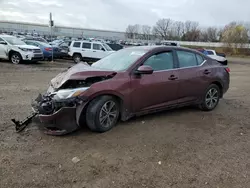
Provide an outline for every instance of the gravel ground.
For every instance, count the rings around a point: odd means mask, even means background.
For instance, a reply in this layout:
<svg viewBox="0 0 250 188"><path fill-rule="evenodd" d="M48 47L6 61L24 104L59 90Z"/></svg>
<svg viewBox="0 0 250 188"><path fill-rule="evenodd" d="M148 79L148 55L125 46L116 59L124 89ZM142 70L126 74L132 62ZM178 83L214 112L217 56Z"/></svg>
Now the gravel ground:
<svg viewBox="0 0 250 188"><path fill-rule="evenodd" d="M1 62L0 77L0 188L109 188L113 187L122 188L152 187L163 188L199 188L203 187L220 188L245 188L250 187L250 142L249 138L250 130L250 96L250 63L231 62L230 66L231 70L231 88L213 112L202 112L193 108L187 108L145 116L122 123L109 132L102 134L92 133L86 128L70 135L62 137L54 137L45 135L32 123L27 130L19 134L15 133L14 128L10 121L11 117L22 118L29 114L31 99L36 97L38 93L46 90L50 79L66 67L73 64L67 63L46 63L26 65L13 65L9 63ZM71 162L74 157L80 158L78 163Z"/></svg>

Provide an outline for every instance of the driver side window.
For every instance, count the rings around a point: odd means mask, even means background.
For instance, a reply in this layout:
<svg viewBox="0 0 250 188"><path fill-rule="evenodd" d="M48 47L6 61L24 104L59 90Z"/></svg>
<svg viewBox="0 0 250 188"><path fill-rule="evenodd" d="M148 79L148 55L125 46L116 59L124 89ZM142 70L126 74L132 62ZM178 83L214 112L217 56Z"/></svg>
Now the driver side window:
<svg viewBox="0 0 250 188"><path fill-rule="evenodd" d="M153 55L144 62L144 65L147 65L152 67L154 71L159 71L173 69L174 67L174 62L173 55L172 51L168 51L170 52L165 52Z"/></svg>

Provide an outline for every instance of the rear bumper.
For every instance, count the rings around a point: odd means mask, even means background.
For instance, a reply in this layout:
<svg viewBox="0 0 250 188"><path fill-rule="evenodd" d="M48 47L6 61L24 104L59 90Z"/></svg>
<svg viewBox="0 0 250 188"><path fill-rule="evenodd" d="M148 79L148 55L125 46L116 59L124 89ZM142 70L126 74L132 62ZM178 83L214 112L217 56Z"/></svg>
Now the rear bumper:
<svg viewBox="0 0 250 188"><path fill-rule="evenodd" d="M45 133L51 135L64 135L68 133L70 133L78 129L80 127L79 126L76 121L76 107L64 107L50 115L43 115L39 114L38 116L42 124L42 125L45 129Z"/></svg>

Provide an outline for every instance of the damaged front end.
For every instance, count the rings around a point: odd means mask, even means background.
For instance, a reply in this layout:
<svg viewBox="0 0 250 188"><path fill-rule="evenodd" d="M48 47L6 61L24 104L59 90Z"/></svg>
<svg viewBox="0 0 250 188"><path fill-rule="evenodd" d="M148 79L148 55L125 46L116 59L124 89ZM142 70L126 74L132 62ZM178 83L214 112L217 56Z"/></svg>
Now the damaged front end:
<svg viewBox="0 0 250 188"><path fill-rule="evenodd" d="M43 128L45 128L45 133L52 135L63 135L74 131L78 129L79 127L78 119L83 109L88 102L88 98L85 94L93 84L109 79L113 78L116 74L116 72L110 71L105 71L90 67L84 64L80 63L59 74L51 80L50 86L46 94L42 95L40 93L37 98L32 104L33 113L29 116L23 121L18 121L12 118L12 122L15 124L17 132L21 132L31 122L33 118L37 116L39 118Z"/></svg>
<svg viewBox="0 0 250 188"><path fill-rule="evenodd" d="M76 120L76 107L86 102L86 97L80 96L81 93L89 88L78 88L76 89L67 89L59 90L58 92L48 93L44 95L39 94L39 95L32 104L33 113L23 121L17 121L13 118L12 121L16 126L16 132L20 132L26 128L33 118L37 116L41 122L40 126L44 129L45 133L51 135L64 135L68 133L72 132L78 129L79 127Z"/></svg>

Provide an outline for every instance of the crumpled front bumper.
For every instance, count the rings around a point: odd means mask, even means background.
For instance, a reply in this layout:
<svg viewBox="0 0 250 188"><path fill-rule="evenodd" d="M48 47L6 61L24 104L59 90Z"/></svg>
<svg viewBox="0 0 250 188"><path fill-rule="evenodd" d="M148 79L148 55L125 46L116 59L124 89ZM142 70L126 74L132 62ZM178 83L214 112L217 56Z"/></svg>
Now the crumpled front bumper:
<svg viewBox="0 0 250 188"><path fill-rule="evenodd" d="M45 129L45 133L51 135L64 135L73 132L79 128L79 126L76 122L76 107L64 107L50 115L45 115L39 114L38 116L40 120L40 121Z"/></svg>
<svg viewBox="0 0 250 188"><path fill-rule="evenodd" d="M39 125L40 128L45 129L45 134L54 135L56 136L63 135L73 132L80 128L78 119L76 119L80 117L81 110L79 114L79 109L82 109L85 105L84 101L86 101L82 98L68 99L57 101L52 100L47 102L53 102L55 107L56 106L60 106L59 108L55 108L51 113L45 113L42 106L42 101L44 101L43 95L39 95L36 100L32 103L32 107L34 111L38 112L37 118L38 117L41 123Z"/></svg>

